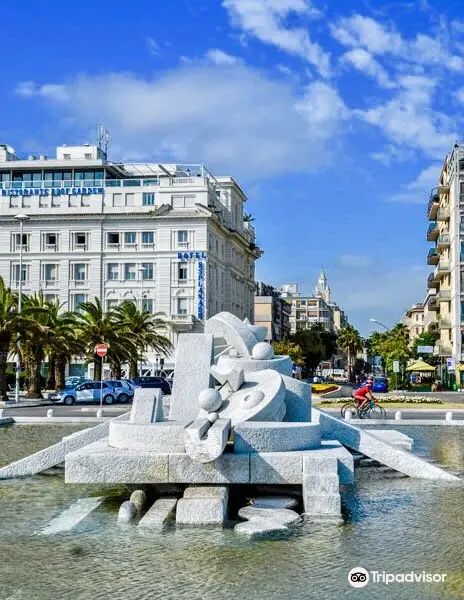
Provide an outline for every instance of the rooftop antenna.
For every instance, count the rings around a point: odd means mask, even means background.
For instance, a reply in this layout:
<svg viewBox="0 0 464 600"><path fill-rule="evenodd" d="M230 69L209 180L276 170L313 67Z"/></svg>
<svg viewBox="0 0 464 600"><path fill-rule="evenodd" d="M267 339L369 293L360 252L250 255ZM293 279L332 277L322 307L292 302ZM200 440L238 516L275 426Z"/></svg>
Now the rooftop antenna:
<svg viewBox="0 0 464 600"><path fill-rule="evenodd" d="M108 129L104 126L103 122L100 122L98 128L98 146L107 156L109 141L109 133Z"/></svg>

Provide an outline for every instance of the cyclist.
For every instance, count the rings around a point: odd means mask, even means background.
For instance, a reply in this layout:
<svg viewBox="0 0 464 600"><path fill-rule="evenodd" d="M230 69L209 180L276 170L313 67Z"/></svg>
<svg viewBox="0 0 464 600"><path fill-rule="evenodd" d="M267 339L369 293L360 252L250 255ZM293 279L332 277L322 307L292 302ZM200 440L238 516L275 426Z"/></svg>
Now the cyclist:
<svg viewBox="0 0 464 600"><path fill-rule="evenodd" d="M374 382L372 377L369 377L366 381L361 387L354 391L353 395L356 402L358 411L362 412L364 408L371 400L374 401L375 399L372 393L372 387Z"/></svg>

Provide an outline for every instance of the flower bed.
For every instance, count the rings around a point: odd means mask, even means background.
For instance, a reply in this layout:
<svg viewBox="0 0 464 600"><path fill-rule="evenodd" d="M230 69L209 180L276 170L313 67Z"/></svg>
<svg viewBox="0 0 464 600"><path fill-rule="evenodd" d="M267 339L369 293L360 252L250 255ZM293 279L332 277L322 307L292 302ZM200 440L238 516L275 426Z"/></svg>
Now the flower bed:
<svg viewBox="0 0 464 600"><path fill-rule="evenodd" d="M380 404L397 403L420 404L442 404L442 400L438 398L423 396L392 395L390 396L385 396L378 399ZM346 403L350 401L350 398L335 398L331 399L323 399L320 404L335 404Z"/></svg>
<svg viewBox="0 0 464 600"><path fill-rule="evenodd" d="M330 392L337 390L339 386L334 384L328 384L324 383L318 384L319 383L311 384L312 392L315 394L322 394Z"/></svg>

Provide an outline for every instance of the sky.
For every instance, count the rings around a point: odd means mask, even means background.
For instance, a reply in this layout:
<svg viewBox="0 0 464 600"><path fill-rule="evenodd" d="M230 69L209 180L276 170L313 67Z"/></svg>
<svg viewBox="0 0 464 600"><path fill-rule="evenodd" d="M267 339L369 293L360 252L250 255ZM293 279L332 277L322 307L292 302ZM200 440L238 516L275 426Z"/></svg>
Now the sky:
<svg viewBox="0 0 464 600"><path fill-rule="evenodd" d="M372 331L371 317L391 326L400 319L408 305L423 300L426 292L426 207L431 188L437 185L440 167L455 141L463 142L464 72L464 6L460 0L421 0L406 2L367 0L133 0L120 6L113 1L2 0L0 26L3 53L0 63L0 142L11 144L21 156L31 152L53 154L56 145L95 142L98 123L102 120L110 131L110 160L204 163L217 175L233 175L249 197L245 210L254 216L258 243L265 252L257 264L257 278L273 285L296 281L304 294L311 294L323 265L335 299L364 336Z"/></svg>

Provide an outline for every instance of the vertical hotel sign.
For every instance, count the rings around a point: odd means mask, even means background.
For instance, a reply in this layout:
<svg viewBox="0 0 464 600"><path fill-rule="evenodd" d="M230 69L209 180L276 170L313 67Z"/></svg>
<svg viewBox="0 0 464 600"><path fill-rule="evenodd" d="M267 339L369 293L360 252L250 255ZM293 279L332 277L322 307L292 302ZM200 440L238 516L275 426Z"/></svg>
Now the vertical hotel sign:
<svg viewBox="0 0 464 600"><path fill-rule="evenodd" d="M205 316L205 296L204 292L205 282L205 262L207 258L207 253L203 251L192 251L188 252L178 252L177 256L179 260L184 260L193 261L198 260L197 267L197 319L203 320Z"/></svg>
<svg viewBox="0 0 464 600"><path fill-rule="evenodd" d="M198 288L197 292L198 296L197 301L197 315L198 319L203 320L204 318L204 262L199 260L198 265Z"/></svg>

